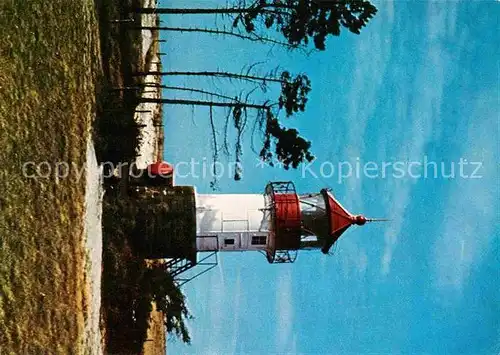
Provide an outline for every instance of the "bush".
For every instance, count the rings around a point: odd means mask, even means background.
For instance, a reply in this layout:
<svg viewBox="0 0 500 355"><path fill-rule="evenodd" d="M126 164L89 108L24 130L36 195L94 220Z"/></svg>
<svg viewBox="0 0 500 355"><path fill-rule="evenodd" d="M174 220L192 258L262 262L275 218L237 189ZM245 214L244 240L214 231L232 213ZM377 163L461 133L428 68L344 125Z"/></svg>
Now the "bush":
<svg viewBox="0 0 500 355"><path fill-rule="evenodd" d="M123 162L131 162L136 159L140 140L140 128L134 120L135 105L128 108L123 99L118 92L110 91L101 95L101 105L98 115L99 118L95 121L94 130L94 138L97 157L99 162L110 162L116 165Z"/></svg>
<svg viewBox="0 0 500 355"><path fill-rule="evenodd" d="M184 320L192 318L186 306L184 297L166 268L159 262L152 262L149 266L146 261L133 247L134 242L133 232L136 228L136 220L140 210L134 200L109 193L105 195L103 206L103 270L102 303L106 326L106 335L107 351L111 353L140 353L147 335L149 317L152 310L152 302L156 302L158 310L164 313L167 332L172 333L188 344L190 339Z"/></svg>

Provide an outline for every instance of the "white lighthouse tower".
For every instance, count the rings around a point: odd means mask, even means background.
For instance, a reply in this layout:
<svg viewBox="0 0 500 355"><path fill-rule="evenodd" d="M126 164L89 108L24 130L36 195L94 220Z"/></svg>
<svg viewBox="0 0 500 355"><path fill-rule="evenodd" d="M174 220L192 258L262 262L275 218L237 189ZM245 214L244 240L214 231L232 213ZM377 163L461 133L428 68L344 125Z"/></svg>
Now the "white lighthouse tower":
<svg viewBox="0 0 500 355"><path fill-rule="evenodd" d="M324 189L317 193L298 195L292 182L272 182L267 185L264 194L196 194L196 248L197 252L218 251L259 251L265 254L270 263L294 262L300 249L318 249L326 253L341 235L352 225L362 225L371 220L349 213L328 190Z"/></svg>

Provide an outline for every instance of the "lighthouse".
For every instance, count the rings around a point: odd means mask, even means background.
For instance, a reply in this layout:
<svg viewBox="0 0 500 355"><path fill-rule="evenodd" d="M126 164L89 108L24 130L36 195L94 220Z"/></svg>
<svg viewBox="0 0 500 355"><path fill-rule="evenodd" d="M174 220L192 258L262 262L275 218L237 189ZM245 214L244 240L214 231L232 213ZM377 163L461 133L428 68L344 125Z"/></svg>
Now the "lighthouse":
<svg viewBox="0 0 500 355"><path fill-rule="evenodd" d="M161 170L156 165L148 170L152 177L132 181L136 206L138 213L135 222L136 231L142 236L139 248L146 258L155 259L169 259L165 266L170 269L172 275L177 276L196 266L210 266L207 270L216 265L218 252L261 252L269 263L294 263L300 250L317 250L326 254L345 231L353 225L360 226L377 219L368 219L361 215L352 214L341 204L330 190L326 188L314 193L298 193L292 181L269 182L260 194L198 194L193 186L173 186L173 167L166 163L157 163ZM206 261L212 256L215 258L215 262ZM167 172L166 174L155 174L156 171Z"/></svg>
<svg viewBox="0 0 500 355"><path fill-rule="evenodd" d="M289 263L295 261L298 251L305 249L316 249L326 254L343 233L352 225L363 225L370 220L360 215L354 215L341 205L329 190L323 189L317 193L298 194L292 182L271 182L266 187L263 194L196 194L196 248L197 252L215 251L219 252L232 251L257 251L263 253L269 263Z"/></svg>

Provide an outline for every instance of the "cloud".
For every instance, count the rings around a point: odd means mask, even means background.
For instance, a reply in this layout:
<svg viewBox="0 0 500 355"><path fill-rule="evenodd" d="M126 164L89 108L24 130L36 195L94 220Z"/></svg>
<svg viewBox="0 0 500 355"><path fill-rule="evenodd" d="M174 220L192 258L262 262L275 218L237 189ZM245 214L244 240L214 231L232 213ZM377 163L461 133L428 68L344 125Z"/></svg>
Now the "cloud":
<svg viewBox="0 0 500 355"><path fill-rule="evenodd" d="M368 264L368 258L366 252L363 250L361 250L358 258L357 259L357 269L358 273L362 276L366 273L366 271Z"/></svg>
<svg viewBox="0 0 500 355"><path fill-rule="evenodd" d="M278 353L282 352L286 349L293 345L294 334L293 333L294 311L292 297L293 297L292 290L292 275L289 267L278 280L276 290L277 290L276 297L276 305L278 320L277 318L276 341L276 348Z"/></svg>
<svg viewBox="0 0 500 355"><path fill-rule="evenodd" d="M236 284L235 289L233 297L234 297L234 304L233 309L235 310L233 316L233 326L231 338L232 339L231 350L231 354L236 354L239 339L240 309L240 301L242 297L241 276L240 268L237 269Z"/></svg>
<svg viewBox="0 0 500 355"><path fill-rule="evenodd" d="M353 43L355 45L353 62L355 63L351 83L346 96L347 106L347 111L343 117L346 129L344 138L338 141L338 148L330 147L329 151L340 151L341 160L353 162L358 158L362 159L365 153L365 145L366 135L371 133L366 131L369 121L373 119L381 94L386 91L384 80L392 54L392 39L394 27L394 1L386 1L379 8L379 12L363 32L360 38L355 37ZM342 244L346 257L342 257L341 266L346 279L353 272L363 275L366 271L368 261L364 247L348 238L343 238ZM363 178L355 174L350 178L344 179L346 190L343 199L343 204L358 211L364 211ZM332 129L336 126L332 125L325 130Z"/></svg>
<svg viewBox="0 0 500 355"><path fill-rule="evenodd" d="M224 268L219 269L220 273L215 269L208 273L210 279L208 288L211 296L208 300L203 301L209 315L207 324L211 325L201 330L203 335L197 343L204 344L203 354L236 354L240 339L240 319L242 315L241 305L245 289L242 285L241 276L241 265L232 268L230 267L232 275L228 280L224 280ZM228 304L227 295L231 293L231 299ZM219 257L219 266L224 258Z"/></svg>
<svg viewBox="0 0 500 355"><path fill-rule="evenodd" d="M346 136L342 143L344 147L341 158L352 160L362 156L365 148L364 144L366 128L369 120L373 119L379 96L385 90L383 80L391 56L393 21L394 16L393 1L387 1L380 7L379 12L369 25L362 35L370 38L355 39L356 47L355 52L355 68L349 93L346 97L349 103L345 119L347 129ZM356 177L346 180L348 192L345 203L363 210L363 201L361 189L362 180Z"/></svg>
<svg viewBox="0 0 500 355"><path fill-rule="evenodd" d="M393 220L388 223L387 227L384 233L384 250L381 262L381 271L383 275L387 275L390 271L390 269L393 253L397 243L399 234L401 233L404 221L406 219L405 212L407 207L410 202L410 197L411 187L410 183L402 180L397 180L393 185L392 192L393 197L391 200L390 205L387 209L391 211L389 217Z"/></svg>
<svg viewBox="0 0 500 355"><path fill-rule="evenodd" d="M445 12L439 4L429 3L426 20L427 28L426 33L427 51L420 60L420 65L413 88L407 88L415 94L411 95L404 93L396 108L398 115L394 131L400 149L396 159L421 160L425 154L425 147L441 130L441 107L446 80L445 73L453 72L456 66L447 53L443 44L443 38L449 28L456 20L456 4L448 3ZM390 211L392 220L384 234L384 251L381 260L381 274L386 275L390 272L392 257L405 221L407 219L406 210L410 202L415 181L400 179L396 180L388 180L389 192L384 200L386 210ZM381 152L388 151L387 146L379 147ZM404 113L411 106L409 116Z"/></svg>
<svg viewBox="0 0 500 355"><path fill-rule="evenodd" d="M435 271L434 285L438 291L446 292L452 290L459 294L468 278L472 265L479 264L495 235L495 229L498 218L499 203L497 199L499 194L497 161L498 129L495 133L494 127L498 127L498 118L495 114L499 104L498 99L493 101L489 98L498 97L498 92L488 92L477 98L468 131L468 135L464 140L465 149L461 157L471 162L481 162L482 166L478 174L483 177L479 179L471 179L459 178L450 191L446 206L443 212L443 223L438 233L438 238L433 247ZM464 170L469 177L472 173L473 167Z"/></svg>
<svg viewBox="0 0 500 355"><path fill-rule="evenodd" d="M223 321L227 308L224 300L226 289L219 274L212 270L212 272L208 273L209 285L209 294L210 296L206 302L205 306L206 308L205 312L208 313L209 324L211 325L210 329L200 329L201 335L202 343L206 345L206 354L217 354L221 344L218 335L223 333L223 329L226 325Z"/></svg>

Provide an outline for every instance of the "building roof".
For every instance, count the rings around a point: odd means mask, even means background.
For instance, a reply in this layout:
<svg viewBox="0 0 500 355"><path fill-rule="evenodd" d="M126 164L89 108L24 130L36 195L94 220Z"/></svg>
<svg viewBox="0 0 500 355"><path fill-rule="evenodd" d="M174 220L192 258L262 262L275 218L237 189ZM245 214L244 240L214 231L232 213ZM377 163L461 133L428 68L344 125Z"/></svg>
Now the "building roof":
<svg viewBox="0 0 500 355"><path fill-rule="evenodd" d="M324 246L322 248L323 253L327 254L332 246L349 227L354 224L361 225L365 224L367 220L364 216L351 214L328 190L324 189L321 192L325 198L327 212L329 216L329 229L330 235Z"/></svg>

